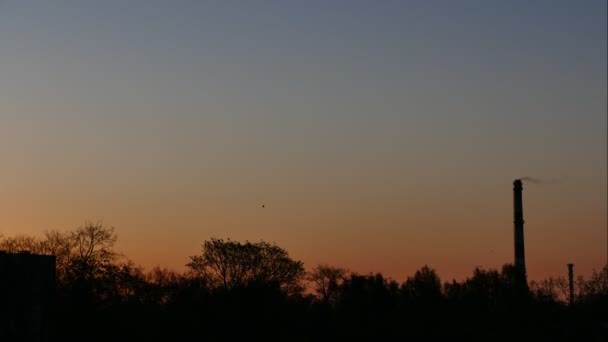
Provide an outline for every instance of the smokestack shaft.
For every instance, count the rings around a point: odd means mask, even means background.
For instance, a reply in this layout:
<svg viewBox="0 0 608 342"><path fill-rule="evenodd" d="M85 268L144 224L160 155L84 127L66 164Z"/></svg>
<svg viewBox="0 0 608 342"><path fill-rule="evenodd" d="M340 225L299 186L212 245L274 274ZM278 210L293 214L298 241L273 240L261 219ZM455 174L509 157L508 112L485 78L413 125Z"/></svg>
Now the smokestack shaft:
<svg viewBox="0 0 608 342"><path fill-rule="evenodd" d="M524 230L523 207L522 194L523 190L522 181L518 179L513 182L514 200L514 263L517 270L525 277L526 271L525 265L524 242Z"/></svg>

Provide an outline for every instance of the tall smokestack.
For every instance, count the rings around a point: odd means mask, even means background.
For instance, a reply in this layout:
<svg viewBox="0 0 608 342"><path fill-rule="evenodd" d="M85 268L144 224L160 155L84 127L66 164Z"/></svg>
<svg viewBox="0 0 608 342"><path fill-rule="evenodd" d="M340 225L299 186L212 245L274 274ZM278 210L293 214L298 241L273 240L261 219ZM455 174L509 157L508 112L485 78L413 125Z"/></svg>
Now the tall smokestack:
<svg viewBox="0 0 608 342"><path fill-rule="evenodd" d="M525 259L524 250L524 228L523 209L522 196L523 188L521 179L517 179L513 182L514 188L513 187L514 211L514 264L516 269L521 277L522 281L527 284L526 277Z"/></svg>

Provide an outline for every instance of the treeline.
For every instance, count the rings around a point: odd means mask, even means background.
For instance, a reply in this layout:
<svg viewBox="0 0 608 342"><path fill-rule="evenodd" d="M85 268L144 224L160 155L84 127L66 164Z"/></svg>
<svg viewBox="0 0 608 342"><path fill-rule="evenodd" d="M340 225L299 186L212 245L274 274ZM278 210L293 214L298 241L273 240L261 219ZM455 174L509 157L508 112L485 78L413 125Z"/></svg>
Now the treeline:
<svg viewBox="0 0 608 342"><path fill-rule="evenodd" d="M51 340L189 340L224 341L244 339L278 341L359 340L384 340L390 338L409 340L452 338L472 340L532 340L571 341L608 339L608 267L594 272L588 280L578 276L573 307L568 306L568 281L562 277L533 282L523 288L519 286L513 266L507 264L500 270L476 268L470 277L460 282L454 280L444 283L432 268L425 265L401 283L378 274L358 274L339 267L320 265L306 271L302 262L292 259L284 248L265 242L240 242L213 238L203 243L200 255L190 256L187 271L182 273L157 267L147 272L114 250L117 237L114 228L98 223L88 223L70 232L48 231L41 239L28 236L0 237L0 250L12 253L25 252L56 256L57 268L56 297L49 316Z"/></svg>

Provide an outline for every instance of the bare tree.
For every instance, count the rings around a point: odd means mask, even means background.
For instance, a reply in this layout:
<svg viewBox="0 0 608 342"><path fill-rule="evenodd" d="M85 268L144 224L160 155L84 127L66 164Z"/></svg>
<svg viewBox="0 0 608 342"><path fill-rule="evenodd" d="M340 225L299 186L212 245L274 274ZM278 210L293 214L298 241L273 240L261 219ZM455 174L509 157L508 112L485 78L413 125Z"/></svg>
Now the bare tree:
<svg viewBox="0 0 608 342"><path fill-rule="evenodd" d="M42 242L38 239L34 237L26 235L16 235L18 236L4 238L0 240L0 250L10 253L14 253L25 252L36 254L41 254L43 251L43 246Z"/></svg>
<svg viewBox="0 0 608 342"><path fill-rule="evenodd" d="M608 297L608 265L599 271L594 268L590 277L587 281L581 276L577 277L576 284L579 290L578 301L585 301L589 302L604 297L604 298Z"/></svg>
<svg viewBox="0 0 608 342"><path fill-rule="evenodd" d="M326 264L322 264L315 267L308 275L307 280L314 282L315 290L323 303L332 305L339 300L338 298L339 292L339 288L344 282L349 272L347 269L338 267L333 267Z"/></svg>
<svg viewBox="0 0 608 342"><path fill-rule="evenodd" d="M86 262L101 262L114 259L117 255L113 250L113 246L117 240L117 236L114 232L114 227L106 227L100 222L95 224L88 222L83 226L79 227L75 232L72 232L71 237L75 246L76 257Z"/></svg>
<svg viewBox="0 0 608 342"><path fill-rule="evenodd" d="M567 303L569 296L569 289L568 280L563 277L551 277L538 281L534 281L530 282L530 289L533 294L539 299L549 301L565 304Z"/></svg>
<svg viewBox="0 0 608 342"><path fill-rule="evenodd" d="M104 226L102 222L94 223L89 222L70 233L70 244L69 267L72 278L85 278L89 279L97 277L103 277L103 272L109 269L119 256L113 249L114 245L117 240L117 236L114 231L114 227L110 227Z"/></svg>
<svg viewBox="0 0 608 342"><path fill-rule="evenodd" d="M42 245L42 254L52 255L56 257L56 263L57 277L60 282L63 281L70 265L73 255L72 250L74 246L74 242L71 237L70 233L61 232L54 230L45 231L44 238L41 243Z"/></svg>

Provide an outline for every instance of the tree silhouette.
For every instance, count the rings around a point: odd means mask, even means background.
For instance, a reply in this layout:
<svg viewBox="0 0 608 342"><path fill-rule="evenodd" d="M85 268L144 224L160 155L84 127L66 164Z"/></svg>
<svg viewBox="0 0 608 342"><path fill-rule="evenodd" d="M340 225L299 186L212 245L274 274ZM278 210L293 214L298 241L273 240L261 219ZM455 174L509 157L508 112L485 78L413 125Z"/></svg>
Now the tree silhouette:
<svg viewBox="0 0 608 342"><path fill-rule="evenodd" d="M416 271L413 277L408 277L403 287L403 289L408 299L413 303L418 304L422 304L426 306L432 305L433 306L438 304L442 300L441 283L440 279L435 270L426 265Z"/></svg>
<svg viewBox="0 0 608 342"><path fill-rule="evenodd" d="M0 298L0 340L16 340L5 334L15 326L27 327L28 319L24 315L44 307L48 312L51 340L76 340L105 341L119 336L135 340L187 340L197 336L212 341L239 340L282 340L315 341L321 339L350 340L441 340L446 338L471 341L528 339L568 341L589 340L608 340L608 330L601 323L608 321L608 268L593 272L589 278L578 277L576 282L577 298L574 307L566 306L567 281L562 277L532 282L529 290L518 286L518 275L512 265L506 264L501 271L477 268L466 280L446 282L441 288L440 278L432 268L425 265L400 284L379 274L350 274L346 269L321 264L311 270L306 279L318 296L304 295L301 282L305 275L302 263L289 257L287 251L275 245L264 242L255 243L216 239L205 241L200 255L190 257L189 272L179 273L158 267L146 272L113 250L118 237L113 228L99 223L87 223L71 232L48 231L41 239L28 236L0 237L0 276ZM30 259L33 253L55 255L57 262L58 287L48 286L53 297L43 301L14 285L27 273L20 262L9 265L6 260ZM36 280L27 276L23 283ZM32 305L32 311L23 305Z"/></svg>
<svg viewBox="0 0 608 342"><path fill-rule="evenodd" d="M243 243L213 238L204 242L201 255L191 257L191 262L186 265L194 272L208 280L212 286L226 290L259 286L275 286L285 293L292 294L301 292L303 288L301 282L305 274L303 263L290 258L288 252L274 244L270 244L264 241L253 243L247 241Z"/></svg>
<svg viewBox="0 0 608 342"><path fill-rule="evenodd" d="M0 240L0 250L10 253L16 253L25 252L35 254L43 254L43 246L40 240L34 237L25 235L17 235L13 237L8 237Z"/></svg>
<svg viewBox="0 0 608 342"><path fill-rule="evenodd" d="M563 277L551 277L538 281L532 281L530 284L530 290L535 299L542 302L548 302L559 303L564 305L567 304L569 297L569 289L568 280Z"/></svg>
<svg viewBox="0 0 608 342"><path fill-rule="evenodd" d="M324 304L334 305L339 299L339 287L343 284L346 279L348 272L346 268L333 267L326 264L322 264L315 267L309 274L307 278L310 281L315 285L315 290Z"/></svg>
<svg viewBox="0 0 608 342"><path fill-rule="evenodd" d="M66 284L66 275L70 269L72 259L75 255L71 252L74 246L74 241L71 233L66 233L53 230L45 231L44 238L41 243L43 247L43 254L52 255L56 257L56 271L59 284Z"/></svg>
<svg viewBox="0 0 608 342"><path fill-rule="evenodd" d="M608 303L605 298L608 298L608 264L603 269L599 271L594 268L589 280L585 281L583 277L579 277L577 283L579 290L579 300L583 302L592 302L604 299L603 300Z"/></svg>
<svg viewBox="0 0 608 342"><path fill-rule="evenodd" d="M117 236L114 231L114 227L110 227L104 226L101 222L95 223L88 222L70 234L70 245L71 243L69 276L73 279L82 280L89 282L95 279L101 279L115 271L113 262L114 263L119 255L114 251L113 247L117 240Z"/></svg>

